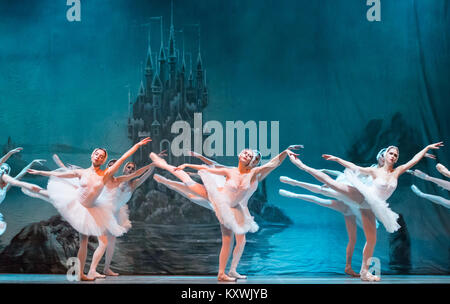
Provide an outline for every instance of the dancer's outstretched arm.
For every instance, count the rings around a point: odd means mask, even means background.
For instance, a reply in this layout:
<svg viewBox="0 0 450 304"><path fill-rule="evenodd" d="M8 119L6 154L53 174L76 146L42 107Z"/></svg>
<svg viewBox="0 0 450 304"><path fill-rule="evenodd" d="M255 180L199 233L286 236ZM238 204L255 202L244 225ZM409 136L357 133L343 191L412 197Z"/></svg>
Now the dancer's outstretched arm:
<svg viewBox="0 0 450 304"><path fill-rule="evenodd" d="M283 151L278 155L270 160L269 162L259 167L252 169L254 173L259 182L261 181L269 174L275 169L282 164L289 152L293 153L292 150L297 150L303 148L303 145L292 145L287 148L287 149Z"/></svg>
<svg viewBox="0 0 450 304"><path fill-rule="evenodd" d="M132 181L131 184L132 191L133 191L142 185L150 176L153 172L154 170L154 166L151 166L142 176Z"/></svg>
<svg viewBox="0 0 450 304"><path fill-rule="evenodd" d="M199 159L206 164L209 165L213 166L217 168L222 168L227 167L212 160L198 153L193 151L189 151L190 156L195 157Z"/></svg>
<svg viewBox="0 0 450 304"><path fill-rule="evenodd" d="M38 160L34 160L24 168L22 170L18 175L14 177L15 180L19 180L26 174L28 169L30 169L33 165L37 163L41 165L42 165L43 161L44 162L46 161L42 159L36 159ZM5 191L7 191L10 189L11 185L12 184L7 184L5 188Z"/></svg>
<svg viewBox="0 0 450 304"><path fill-rule="evenodd" d="M443 147L443 142L439 142L437 143L431 144L427 146L414 156L411 160L404 164L399 166L395 169L395 171L397 173L397 177L404 173L418 163L425 155L429 149L439 149L442 145Z"/></svg>
<svg viewBox="0 0 450 304"><path fill-rule="evenodd" d="M324 159L337 162L343 166L349 169L354 171L358 171L363 174L368 175L374 176L374 168L370 167L362 167L358 166L351 162L347 161L335 156L327 154L323 154L322 156Z"/></svg>
<svg viewBox="0 0 450 304"><path fill-rule="evenodd" d="M154 164L151 163L151 164L145 166L139 169L133 173L132 174L124 175L117 177L115 177L116 181L121 183L122 182L126 182L134 178L142 175L147 172L152 168L154 168Z"/></svg>
<svg viewBox="0 0 450 304"><path fill-rule="evenodd" d="M10 151L6 154L0 159L0 166L5 162L14 154L19 152L23 150L23 148L19 147L17 148L16 148Z"/></svg>
<svg viewBox="0 0 450 304"><path fill-rule="evenodd" d="M77 178L81 177L83 169L70 170L66 171L41 171L39 170L29 169L28 168L27 173L35 175L47 176L48 177L52 176L62 178Z"/></svg>
<svg viewBox="0 0 450 304"><path fill-rule="evenodd" d="M450 178L450 172L446 167L439 163L436 165L436 169L443 175L449 178Z"/></svg>
<svg viewBox="0 0 450 304"><path fill-rule="evenodd" d="M58 156L57 154L54 154L52 158L53 158L54 162L61 168L67 168L66 166L61 160Z"/></svg>
<svg viewBox="0 0 450 304"><path fill-rule="evenodd" d="M151 141L150 137L148 137L144 139L137 143L117 160L112 166L105 170L104 179L105 180L106 180L112 177L118 170L126 159L132 155L142 146L150 142Z"/></svg>
<svg viewBox="0 0 450 304"><path fill-rule="evenodd" d="M411 170L407 170L407 172L415 176L424 180L430 181L447 190L450 191L450 182L442 179L432 177L417 169L413 171Z"/></svg>

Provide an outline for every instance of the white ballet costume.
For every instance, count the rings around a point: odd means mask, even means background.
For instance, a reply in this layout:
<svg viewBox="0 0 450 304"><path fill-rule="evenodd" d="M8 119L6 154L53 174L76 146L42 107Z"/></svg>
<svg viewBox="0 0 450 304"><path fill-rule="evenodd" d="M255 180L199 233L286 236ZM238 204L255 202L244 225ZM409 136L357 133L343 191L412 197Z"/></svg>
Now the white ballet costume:
<svg viewBox="0 0 450 304"><path fill-rule="evenodd" d="M118 223L114 214L115 207L114 204L114 196L100 195L101 190L96 197L87 199L83 196L87 195L84 190L86 188L81 186L81 180L77 178L59 178L51 175L48 182L47 189L49 197L49 201L58 211L67 222L76 230L82 234L87 235L100 236L108 232L115 236L120 236L127 230ZM70 169L61 168L55 171L70 171ZM83 199L89 202L85 205L81 204Z"/></svg>
<svg viewBox="0 0 450 304"><path fill-rule="evenodd" d="M375 178L369 183L365 183L365 180L360 177L354 172L347 168L344 172L347 181L349 181L365 198L361 208L369 207L373 212L378 220L381 221L384 226L389 233L392 233L398 230L400 226L397 222L399 215L391 210L388 203L386 201L392 194L395 190L397 186L397 180L395 179L389 183L380 178Z"/></svg>
<svg viewBox="0 0 450 304"><path fill-rule="evenodd" d="M105 186L100 196L100 203L113 201L114 208L113 211L114 216L119 225L124 228L126 233L132 226L131 222L129 219L129 209L127 203L131 199L132 193L131 187L129 186L128 182L124 182L117 187L111 189Z"/></svg>
<svg viewBox="0 0 450 304"><path fill-rule="evenodd" d="M236 184L234 180L230 179L226 180L227 179L223 176L211 173L206 170L199 170L198 173L202 180L204 186L207 192L209 201L213 206L216 216L220 223L237 234L244 234L248 232L256 232L259 228L254 219L250 214L247 207L248 200L257 188L257 182L250 184L252 174L246 174L243 178L243 182L240 186ZM244 216L244 221L242 225L238 224L231 208L239 208Z"/></svg>

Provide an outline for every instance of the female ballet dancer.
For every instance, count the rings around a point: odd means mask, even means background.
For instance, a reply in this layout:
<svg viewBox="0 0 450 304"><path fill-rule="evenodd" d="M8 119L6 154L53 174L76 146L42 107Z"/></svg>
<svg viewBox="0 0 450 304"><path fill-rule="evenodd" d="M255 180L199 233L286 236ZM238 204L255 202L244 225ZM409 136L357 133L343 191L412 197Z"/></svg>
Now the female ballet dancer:
<svg viewBox="0 0 450 304"><path fill-rule="evenodd" d="M361 204L361 211L363 227L366 239L366 244L363 251L363 259L360 273L361 280L372 281L379 281L380 278L369 273L367 262L372 256L376 241L376 232L375 217L382 222L388 232L394 232L400 227L397 222L398 215L389 208L386 201L392 194L396 188L398 177L419 162L425 155L429 149L438 149L443 145L442 141L434 144L430 144L418 153L407 163L394 168L399 156L399 149L394 146L389 146L385 153L385 159L384 166L380 168L366 167L359 167L352 163L331 155L325 154L321 156L327 160L335 161L347 168L345 172L347 179L352 185L348 185L334 180L324 173L306 165L293 153L289 153L289 157L292 163L336 191L347 196L353 201ZM364 184L355 174L353 171L359 171L359 173L371 176L374 180L368 185Z"/></svg>
<svg viewBox="0 0 450 304"><path fill-rule="evenodd" d="M37 190L41 188L29 183L18 181L28 172L26 171L35 164L42 164L45 160L38 159L34 160L30 163L16 176L14 178L9 175L11 170L10 166L5 162L14 154L20 152L23 148L17 148L10 151L0 159L0 204L5 200L7 192L8 192L11 186L14 186L26 188L30 190ZM7 225L3 218L3 216L0 212L0 236L6 231Z"/></svg>
<svg viewBox="0 0 450 304"><path fill-rule="evenodd" d="M152 164L143 167L136 171L136 166L134 162L127 162L124 167L122 176L114 177L107 181L103 190L99 197L99 201L114 202L114 216L119 225L123 227L126 233L131 227L131 223L129 220L129 212L127 203L131 198L133 192L138 187L150 176L154 169ZM118 276L118 274L110 270L110 265L115 248L116 236L108 232L107 233L107 243L106 248L99 246L101 255L96 256L98 259L92 261L91 268L94 273L106 249L105 265L104 270L104 275L99 276L103 278L105 275L114 276ZM67 168L57 155L54 155L53 158L56 164L62 168ZM108 162L107 169L116 163L118 159L113 159ZM165 155L163 150L159 155ZM140 178L133 180L134 178L140 176ZM102 196L108 196L105 198Z"/></svg>
<svg viewBox="0 0 450 304"><path fill-rule="evenodd" d="M245 243L245 234L249 231L256 231L258 227L251 216L243 210L241 202L247 201L257 188L257 182L262 181L266 176L283 162L289 150L301 148L298 146L291 146L263 166L252 168L248 167L254 158L254 151L247 149L243 150L239 155L238 167L232 167L216 168L203 165L196 165L186 164L176 167L169 165L155 154L151 152L150 157L156 166L168 171L180 179L182 183L169 180L159 175L154 175L155 180L186 196L194 202L208 208L208 205L212 207L221 225L222 237L222 246L219 257L218 281L235 281L237 277L243 277L236 272L237 262L242 254ZM236 244L233 254L235 262L231 267L229 275L224 274L230 250L233 232L236 236ZM187 167L197 170L202 180L203 184L196 183L183 169ZM220 176L224 176L226 180L222 183Z"/></svg>
<svg viewBox="0 0 450 304"><path fill-rule="evenodd" d="M294 193L281 189L279 190L279 194L286 197L301 199L307 201L312 202L318 205L330 208L340 213L344 216L348 237L348 241L346 249L346 263L344 271L347 274L353 277L359 277L361 276L352 269L352 258L357 238L357 225L362 227L361 213L359 209L359 205L346 196L326 186L321 186L313 184L297 181L288 177L281 176L280 181L291 185L301 187L316 193L336 199L325 199L311 195L307 195ZM319 170L330 175L337 176L336 180L345 183L345 176L344 172L325 169ZM377 155L377 164L372 166L382 167L384 164L384 154L387 148L382 148ZM370 182L369 178L366 182ZM378 221L376 225L378 228Z"/></svg>
<svg viewBox="0 0 450 304"><path fill-rule="evenodd" d="M29 169L28 173L51 177L50 178L46 189L40 189L34 196L47 200L56 207L59 212L69 223L72 227L80 233L80 247L78 253L78 258L80 262L80 280L92 280L102 276L92 268L92 263L87 277L84 273L84 269L87 253L88 235L98 236L99 245L93 254L93 261L99 260L103 253L107 243L106 231L118 237L125 232L124 228L118 224L114 216L114 206L112 201L105 201L105 196L99 197L106 183L110 180L120 167L124 161L134 153L142 146L151 141L151 138L145 138L131 148L111 167L103 170L99 167L106 161L107 155L106 149L96 148L91 155L91 166L86 169L71 169L61 168L54 171L41 171Z"/></svg>
<svg viewBox="0 0 450 304"><path fill-rule="evenodd" d="M443 206L447 208L450 208L450 200L446 199L445 198L440 196L424 193L416 186L411 184L411 188L414 193L420 197L427 199L435 203ZM430 181L436 184L444 189L448 191L450 191L450 182L442 179L432 177L417 169L413 171L412 170L408 170L407 172L417 177L427 181Z"/></svg>

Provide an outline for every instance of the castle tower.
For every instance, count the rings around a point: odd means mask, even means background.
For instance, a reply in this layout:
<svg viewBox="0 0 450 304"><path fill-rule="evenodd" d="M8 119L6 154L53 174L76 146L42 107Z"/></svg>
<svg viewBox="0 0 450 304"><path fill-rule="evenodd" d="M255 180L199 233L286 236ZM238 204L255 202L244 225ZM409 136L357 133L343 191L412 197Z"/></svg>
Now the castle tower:
<svg viewBox="0 0 450 304"><path fill-rule="evenodd" d="M169 46L168 48L169 52L168 56L169 72L169 85L170 89L174 90L176 87L176 66L177 58L175 50L175 38L173 20L173 2L172 0L171 7L171 24L170 29Z"/></svg>
<svg viewBox="0 0 450 304"><path fill-rule="evenodd" d="M146 91L147 95L146 93L147 100L149 100L151 96L151 90L150 90L153 79L153 72L154 74L153 67L153 62L151 53L150 36L149 34L149 41L147 55L145 70L146 86L147 90Z"/></svg>

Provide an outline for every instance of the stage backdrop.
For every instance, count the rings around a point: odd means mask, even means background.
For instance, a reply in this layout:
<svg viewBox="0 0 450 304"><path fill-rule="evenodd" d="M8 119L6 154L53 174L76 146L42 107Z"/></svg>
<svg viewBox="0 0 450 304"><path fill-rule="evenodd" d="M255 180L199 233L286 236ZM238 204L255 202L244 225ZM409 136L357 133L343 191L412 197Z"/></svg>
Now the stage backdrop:
<svg viewBox="0 0 450 304"><path fill-rule="evenodd" d="M201 0L173 1L173 15L170 0L145 1L81 1L79 21L68 22L66 1L4 1L0 2L0 141L4 153L17 145L25 148L9 161L15 175L32 159L46 159L45 169L56 169L50 157L56 152L65 162L87 167L93 147L106 147L112 157L118 157L133 144L133 133L141 128L138 115L154 118L136 105L151 92L154 75L148 82L149 71L157 72L162 48L166 60L170 60L172 36L177 79L187 87L191 73L193 86L202 87L195 97L203 104L196 110L203 113L203 121L256 121L279 121L279 151L291 144L304 144L300 157L312 167L343 170L338 164L321 159L323 153L333 154L361 165L371 165L382 146L397 145L400 149L399 163L404 163L428 144L442 140L448 145L434 152L438 161L424 159L415 167L435 177L444 178L435 168L437 161L450 168L450 105L450 4L443 0L381 0L381 21L368 22L366 14L370 7L363 0L335 1L266 1L252 0L207 1ZM247 236L247 246L238 271L254 275L304 275L344 272L347 237L343 216L335 211L306 202L280 197L279 188L302 193L307 191L280 183L279 176L283 175L309 182L317 182L287 161L270 175L252 199L250 207L261 230ZM212 213L197 206L150 180L132 198L130 205L133 229L118 241L113 267L123 273L212 274L216 272L220 247L220 229ZM430 183L407 174L400 177L397 190L389 200L391 208L401 215L402 230L390 235L380 224L374 256L380 259L383 273L449 274L450 270L450 210L414 195L410 188L413 183L423 191L449 199L449 193ZM76 254L77 234L58 215L51 204L28 197L13 188L0 206L8 228L0 238L0 272L65 272L64 259ZM352 268L359 270L364 239L363 231L359 229ZM238 164L235 157L216 157L228 166ZM181 100L174 97L163 100L171 110ZM27 177L23 179L46 186L46 179ZM170 63L162 62L166 69L162 85L170 76Z"/></svg>

